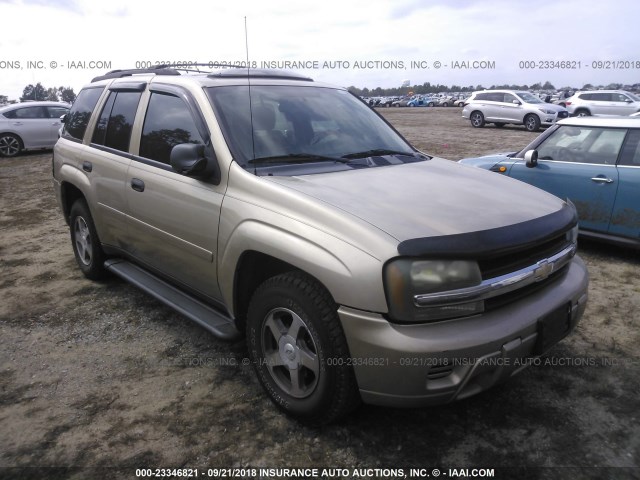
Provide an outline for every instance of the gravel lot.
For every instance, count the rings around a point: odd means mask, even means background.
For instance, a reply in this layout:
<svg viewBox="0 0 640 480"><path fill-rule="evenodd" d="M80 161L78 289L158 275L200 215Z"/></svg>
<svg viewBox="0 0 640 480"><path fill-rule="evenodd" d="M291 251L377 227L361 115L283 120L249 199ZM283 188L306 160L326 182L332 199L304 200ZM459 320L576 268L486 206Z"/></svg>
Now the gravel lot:
<svg viewBox="0 0 640 480"><path fill-rule="evenodd" d="M457 472L448 469L494 468L498 478L640 478L640 402L639 335L640 299L640 253L582 241L579 251L591 271L590 302L578 330L535 365L510 382L475 397L447 406L416 410L396 410L364 406L345 422L318 429L305 428L277 411L263 393L250 366L245 364L245 344L226 344L116 277L101 283L87 281L76 268L66 226L56 204L51 183L51 152L0 160L0 339L0 478L135 478L135 468L193 468L205 473L208 468L279 467L348 468L353 479L353 469L412 468L441 469L445 478ZM536 137L519 127L473 129L456 108L391 108L380 112L419 149L451 159L520 148ZM371 472L379 478L394 477L391 472Z"/></svg>

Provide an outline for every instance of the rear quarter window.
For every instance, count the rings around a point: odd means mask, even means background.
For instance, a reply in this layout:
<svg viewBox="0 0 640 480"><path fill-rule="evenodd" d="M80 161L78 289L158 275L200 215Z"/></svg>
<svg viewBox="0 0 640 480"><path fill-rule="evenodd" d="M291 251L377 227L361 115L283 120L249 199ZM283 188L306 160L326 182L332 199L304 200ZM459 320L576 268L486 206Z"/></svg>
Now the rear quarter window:
<svg viewBox="0 0 640 480"><path fill-rule="evenodd" d="M99 87L97 88L89 88L81 91L78 96L67 117L63 134L63 138L69 138L82 141L92 113L105 87Z"/></svg>

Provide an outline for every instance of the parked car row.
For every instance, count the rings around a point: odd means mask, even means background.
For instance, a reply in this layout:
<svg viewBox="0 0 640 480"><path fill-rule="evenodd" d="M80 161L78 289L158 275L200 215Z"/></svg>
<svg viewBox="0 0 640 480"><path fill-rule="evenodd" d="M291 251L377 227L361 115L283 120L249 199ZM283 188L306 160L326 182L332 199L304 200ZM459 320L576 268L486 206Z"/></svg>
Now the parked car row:
<svg viewBox="0 0 640 480"><path fill-rule="evenodd" d="M444 107L455 106L462 107L469 95L437 95L418 94L414 95L409 95L402 97L364 97L363 100L372 107L430 107L440 106Z"/></svg>
<svg viewBox="0 0 640 480"><path fill-rule="evenodd" d="M539 131L540 127L553 125L557 121L569 116L618 115L628 116L640 112L640 97L622 90L579 91L567 98L557 100L553 103L543 101L540 97L525 91L503 90L482 90L474 93L464 104L462 116L470 121L472 126L478 128L484 127L487 123L491 123L498 127L502 127L506 124L524 125L527 130L533 132Z"/></svg>

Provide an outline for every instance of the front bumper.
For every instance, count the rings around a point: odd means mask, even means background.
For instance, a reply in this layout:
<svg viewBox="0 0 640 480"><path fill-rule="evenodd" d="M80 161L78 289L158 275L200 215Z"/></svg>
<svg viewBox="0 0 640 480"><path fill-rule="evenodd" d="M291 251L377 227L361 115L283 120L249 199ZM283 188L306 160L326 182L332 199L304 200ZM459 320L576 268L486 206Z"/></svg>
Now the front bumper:
<svg viewBox="0 0 640 480"><path fill-rule="evenodd" d="M345 362L353 366L363 402L371 404L398 407L413 407L442 404L471 396L507 379L528 366L530 359L542 353L574 329L585 310L587 299L588 273L582 260L576 255L563 274L542 289L522 299L492 311L477 316L435 323L410 325L392 324L379 314L341 307L339 313L352 357ZM566 328L557 328L561 322L566 322Z"/></svg>
<svg viewBox="0 0 640 480"><path fill-rule="evenodd" d="M564 119L569 118L569 113L559 112L555 112L552 114L541 113L539 114L541 121L541 125L546 126L553 126L556 122Z"/></svg>

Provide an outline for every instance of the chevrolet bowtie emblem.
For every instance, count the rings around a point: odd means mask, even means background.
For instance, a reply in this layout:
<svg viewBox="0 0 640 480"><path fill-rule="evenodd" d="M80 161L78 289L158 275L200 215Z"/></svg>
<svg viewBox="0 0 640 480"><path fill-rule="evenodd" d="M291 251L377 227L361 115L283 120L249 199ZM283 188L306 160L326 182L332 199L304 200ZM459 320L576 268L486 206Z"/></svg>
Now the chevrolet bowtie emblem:
<svg viewBox="0 0 640 480"><path fill-rule="evenodd" d="M534 271L534 275L536 282L541 281L545 279L553 272L554 268L554 264L549 262L547 259L537 262L537 267Z"/></svg>

